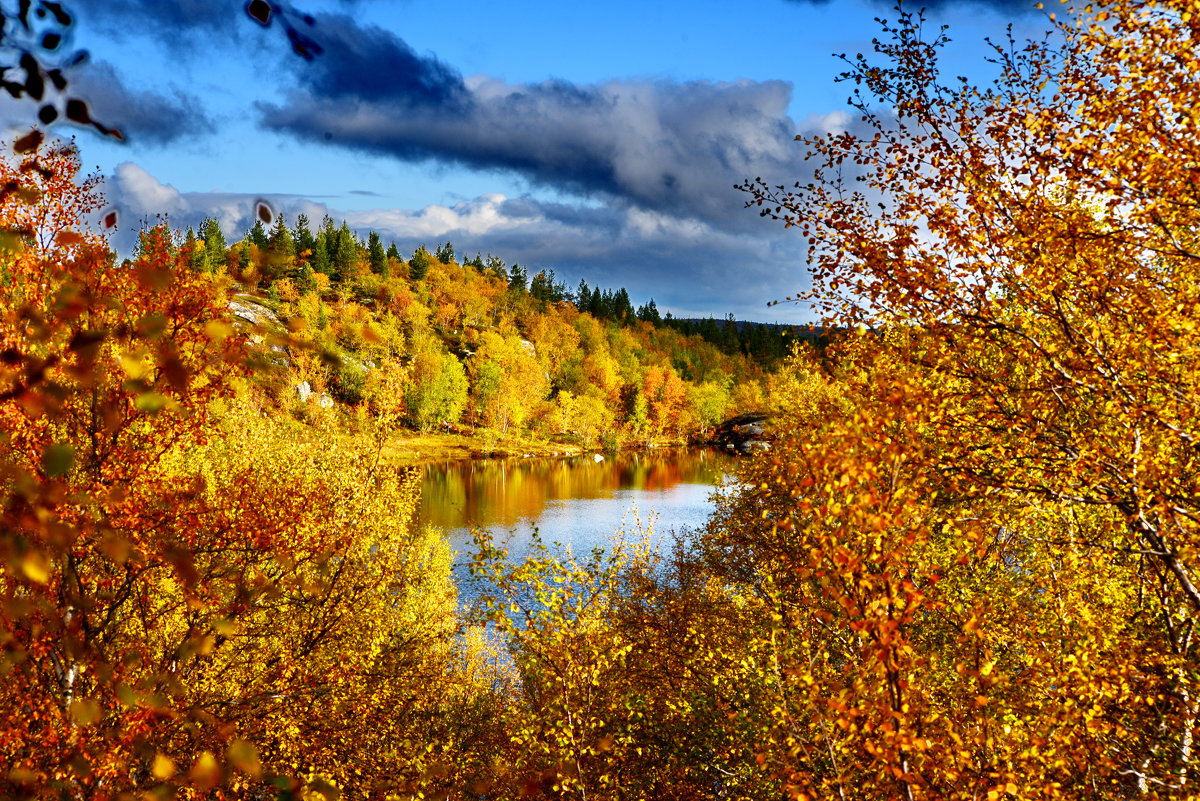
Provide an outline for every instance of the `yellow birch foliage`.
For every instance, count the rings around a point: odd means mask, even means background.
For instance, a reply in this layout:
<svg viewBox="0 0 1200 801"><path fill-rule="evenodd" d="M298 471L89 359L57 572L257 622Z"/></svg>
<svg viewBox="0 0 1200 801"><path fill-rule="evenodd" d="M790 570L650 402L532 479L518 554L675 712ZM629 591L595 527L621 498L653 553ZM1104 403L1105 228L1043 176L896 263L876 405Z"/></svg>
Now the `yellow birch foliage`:
<svg viewBox="0 0 1200 801"><path fill-rule="evenodd" d="M488 785L490 797L645 798L773 797L778 795L778 783L757 764L755 745L771 730L772 673L761 670L766 649L744 635L766 625L760 608L706 572L697 556L686 549L658 556L643 543L624 544L587 558L555 560L541 550L519 565L509 565L506 554L486 542L474 569L493 583L483 599L494 627L507 638L516 681L504 717L509 746Z"/></svg>
<svg viewBox="0 0 1200 801"><path fill-rule="evenodd" d="M82 215L99 206L92 181L76 182L79 161L71 148L41 148L27 141L19 158L0 160L0 503L0 792L4 798L257 797L285 793L300 797L406 797L453 782L478 763L489 739L489 689L481 678L460 681L448 552L439 534L412 529L415 479L379 468L377 451L347 442L301 450L287 433L231 397L248 358L217 284L190 269L163 226L144 233L137 261L117 266L100 238L77 231Z"/></svg>
<svg viewBox="0 0 1200 801"><path fill-rule="evenodd" d="M1148 721L1140 712L1170 696L1171 684L1162 671L1175 661L1137 617L1136 561L1086 546L1088 540L1121 520L1100 509L1025 502L977 487L945 468L946 446L936 434L956 426L963 410L927 372L906 373L894 356L919 344L884 340L848 344L838 387L853 404L827 403L813 425L793 430L743 473L744 486L724 501L705 542L713 572L753 589L773 615L769 634L760 632L785 678L773 710L776 726L761 745L761 760L792 796L802 798L977 797L992 793L1022 797L1095 797L1099 789L1123 793L1121 766L1142 750Z"/></svg>
<svg viewBox="0 0 1200 801"><path fill-rule="evenodd" d="M795 431L747 475L750 487L728 504L717 540L748 580L781 605L774 638L795 689L778 712L785 726L763 752L792 796L816 798L1056 798L1193 797L1197 791L1198 655L1193 631L1200 609L1196 483L1197 319L1200 291L1195 234L1200 212L1191 177L1200 158L1195 11L1188 2L1116 0L1075 8L1044 42L1000 44L993 53L1001 75L990 87L938 82L939 34L928 40L919 16L903 13L878 48L879 64L864 56L848 60L867 134L829 136L807 142L820 168L813 183L793 190L748 184L755 205L810 238L815 298L836 323L861 329L840 351L840 390L850 403L808 431ZM842 185L842 170L858 171L858 186Z"/></svg>
<svg viewBox="0 0 1200 801"><path fill-rule="evenodd" d="M171 671L188 706L211 711L253 748L265 774L305 779L313 786L338 788L343 797L406 796L454 777L471 762L467 751L479 747L484 732L455 730L455 710L472 706L475 691L455 678L456 593L449 576L449 547L438 532L412 526L417 476L379 468L376 455L348 444L302 451L270 421L241 406L231 413L222 436L204 447L180 453L170 467L182 476L199 470L207 499L222 516L238 510L227 526L247 526L258 537L287 541L245 553L235 566L223 557L219 570L238 570L246 582L210 599L201 618L179 603L177 589L163 585L151 600L157 625L140 633L155 651L174 655L199 637L199 643ZM169 756L179 763L197 748L192 738L180 737ZM219 572L201 559L199 569L207 575ZM442 765L455 765L454 771L429 770Z"/></svg>

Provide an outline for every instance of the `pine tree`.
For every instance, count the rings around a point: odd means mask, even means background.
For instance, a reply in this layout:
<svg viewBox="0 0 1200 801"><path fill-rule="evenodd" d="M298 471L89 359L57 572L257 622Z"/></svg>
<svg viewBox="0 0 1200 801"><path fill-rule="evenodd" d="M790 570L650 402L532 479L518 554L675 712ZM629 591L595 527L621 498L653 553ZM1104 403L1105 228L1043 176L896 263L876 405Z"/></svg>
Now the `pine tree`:
<svg viewBox="0 0 1200 801"><path fill-rule="evenodd" d="M279 215L269 235L268 242L268 250L274 259L285 261L293 259L295 255L295 241L291 232L285 224L283 215Z"/></svg>
<svg viewBox="0 0 1200 801"><path fill-rule="evenodd" d="M374 274L387 278L390 276L390 269L386 253L383 247L378 233L374 231L370 231L368 237L368 256L370 268Z"/></svg>
<svg viewBox="0 0 1200 801"><path fill-rule="evenodd" d="M627 324L635 318L635 312L628 293L626 289L622 287L618 290L613 299L613 312L612 316L622 324Z"/></svg>
<svg viewBox="0 0 1200 801"><path fill-rule="evenodd" d="M268 235L261 221L256 219L253 226L249 230L243 239L254 245L265 251L269 243Z"/></svg>
<svg viewBox="0 0 1200 801"><path fill-rule="evenodd" d="M317 247L320 253L320 258L318 262L314 262L314 269L334 277L336 272L335 263L335 253L337 245L337 232L332 219L328 215L324 215L317 237Z"/></svg>
<svg viewBox="0 0 1200 801"><path fill-rule="evenodd" d="M485 269L496 277L507 280L508 276L508 271L503 260L499 257L489 254L485 260Z"/></svg>
<svg viewBox="0 0 1200 801"><path fill-rule="evenodd" d="M340 281L351 275L358 254L358 243L356 237L349 228L347 223L343 221L342 225L337 231L332 260L331 258L334 279Z"/></svg>
<svg viewBox="0 0 1200 801"><path fill-rule="evenodd" d="M209 271L215 271L225 265L227 254L227 244L219 223L211 217L206 217L201 223L199 229L199 237L204 241L205 261Z"/></svg>
<svg viewBox="0 0 1200 801"><path fill-rule="evenodd" d="M420 245L414 252L409 262L410 279L414 281L419 281L424 279L427 273L432 260L431 256L426 249L424 245Z"/></svg>
<svg viewBox="0 0 1200 801"><path fill-rule="evenodd" d="M637 314L637 319L649 322L657 326L662 324L662 319L657 308L655 301L652 297L648 303L639 308Z"/></svg>
<svg viewBox="0 0 1200 801"><path fill-rule="evenodd" d="M566 288L564 284L558 281L555 270L551 269L545 272L547 293L547 299L551 302L557 303L567 298Z"/></svg>
<svg viewBox="0 0 1200 801"><path fill-rule="evenodd" d="M332 274L332 268L329 256L329 238L323 227L315 236L314 240L313 253L309 262L314 271L328 276Z"/></svg>
<svg viewBox="0 0 1200 801"><path fill-rule="evenodd" d="M315 250L315 237L310 229L308 216L302 213L297 216L294 234L295 254L299 260L311 261Z"/></svg>
<svg viewBox="0 0 1200 801"><path fill-rule="evenodd" d="M538 271L534 276L530 283L529 292L532 297L544 304L552 299L552 294L548 277L545 271Z"/></svg>
<svg viewBox="0 0 1200 801"><path fill-rule="evenodd" d="M528 279L526 271L518 264L514 263L509 270L509 284L510 288L520 293L527 292L527 281Z"/></svg>
<svg viewBox="0 0 1200 801"><path fill-rule="evenodd" d="M309 263L303 262L297 274L296 285L297 289L302 295L316 290L316 282L314 278L314 269Z"/></svg>

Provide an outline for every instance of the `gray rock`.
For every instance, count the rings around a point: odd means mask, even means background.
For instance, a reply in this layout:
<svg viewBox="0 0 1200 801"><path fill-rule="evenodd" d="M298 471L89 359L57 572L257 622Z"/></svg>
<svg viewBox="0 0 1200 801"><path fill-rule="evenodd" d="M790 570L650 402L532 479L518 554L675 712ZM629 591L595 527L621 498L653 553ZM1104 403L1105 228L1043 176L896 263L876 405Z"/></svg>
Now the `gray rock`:
<svg viewBox="0 0 1200 801"><path fill-rule="evenodd" d="M284 326L278 317L269 309L252 300L247 296L236 296L229 301L229 307L234 317L259 327Z"/></svg>

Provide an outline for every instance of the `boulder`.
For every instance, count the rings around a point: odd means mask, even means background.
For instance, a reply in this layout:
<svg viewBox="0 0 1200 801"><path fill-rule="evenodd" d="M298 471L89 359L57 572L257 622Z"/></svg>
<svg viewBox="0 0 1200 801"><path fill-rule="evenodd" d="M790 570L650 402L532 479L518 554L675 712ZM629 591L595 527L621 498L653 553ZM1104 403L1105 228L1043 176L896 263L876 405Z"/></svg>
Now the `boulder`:
<svg viewBox="0 0 1200 801"><path fill-rule="evenodd" d="M764 413L753 412L735 416L715 427L711 442L729 451L747 455L754 452L770 450L770 436L764 425L769 416Z"/></svg>
<svg viewBox="0 0 1200 801"><path fill-rule="evenodd" d="M270 328L276 327L282 329L284 326L274 312L257 302L248 295L238 295L230 299L229 304L230 311L235 318L259 327Z"/></svg>

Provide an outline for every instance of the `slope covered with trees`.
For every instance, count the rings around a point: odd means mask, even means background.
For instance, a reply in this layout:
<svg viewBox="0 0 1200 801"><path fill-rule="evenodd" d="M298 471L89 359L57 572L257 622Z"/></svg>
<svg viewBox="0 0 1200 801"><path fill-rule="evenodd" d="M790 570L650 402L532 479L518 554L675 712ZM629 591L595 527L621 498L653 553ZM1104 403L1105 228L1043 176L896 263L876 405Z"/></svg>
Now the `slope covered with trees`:
<svg viewBox="0 0 1200 801"><path fill-rule="evenodd" d="M415 483L405 473L382 470L367 443L301 450L237 388L251 366L246 339L233 331L224 294L208 275L191 270L164 228L145 232L137 259L118 267L100 237L82 231L82 217L98 206L92 181L76 182L79 160L71 147L39 146L36 136L3 165L1 274L0 375L0 646L0 763L2 796L116 798L140 787L202 795L218 787L235 796L276 781L276 790L350 782L369 763L398 782L417 780L441 751L426 748L429 727L460 726L442 715L451 705L471 718L471 696L489 689L460 682L463 647L455 638L454 591L448 577L448 555L439 535L411 527ZM389 734L370 755L356 735L375 716ZM447 731L436 742L473 742L478 733Z"/></svg>
<svg viewBox="0 0 1200 801"><path fill-rule="evenodd" d="M277 405L311 421L323 394L370 417L390 408L405 427L423 431L469 428L491 443L522 436L592 447L651 441L680 441L700 435L733 412L763 407L763 381L791 345L786 327L702 326L699 332L659 316L652 300L635 312L626 290L608 291L582 284L570 294L550 270L529 277L521 266L478 255L459 264L452 243L440 244L432 254L421 246L406 260L372 231L364 244L344 223L338 228L328 216L315 229L302 214L291 228L279 217L269 230L259 222L239 241L228 244L214 220L169 239L169 247L194 270L227 287L241 303L265 304L281 323L271 343L285 356L286 369L275 376Z"/></svg>

